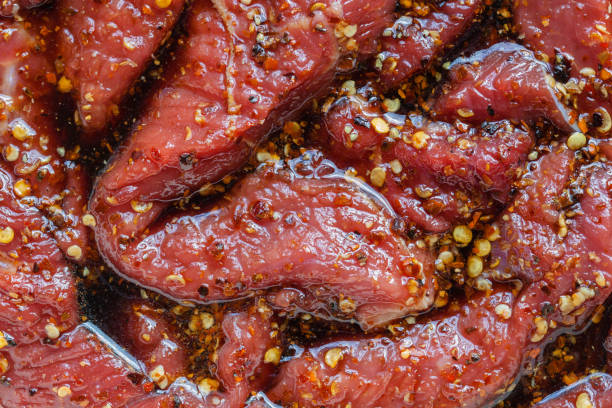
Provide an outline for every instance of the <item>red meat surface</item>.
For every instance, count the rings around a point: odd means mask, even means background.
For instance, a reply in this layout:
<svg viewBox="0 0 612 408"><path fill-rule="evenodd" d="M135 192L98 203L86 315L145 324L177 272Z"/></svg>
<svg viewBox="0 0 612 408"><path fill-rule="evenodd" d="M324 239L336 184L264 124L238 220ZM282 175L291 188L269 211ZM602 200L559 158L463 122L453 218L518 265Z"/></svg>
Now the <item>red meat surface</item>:
<svg viewBox="0 0 612 408"><path fill-rule="evenodd" d="M412 10L399 18L389 27L384 30L382 42L382 50L376 57L375 66L380 73L380 79L383 85L387 89L395 87L415 73L430 67L443 52L454 45L458 39L481 13L484 7L483 2L479 0L452 0L443 2L438 6L434 1L421 6L419 10Z"/></svg>
<svg viewBox="0 0 612 408"><path fill-rule="evenodd" d="M133 301L129 302L121 302L120 313L115 322L109 323L114 326L111 331L126 349L130 353L145 365L147 371L160 388L165 388L179 377L187 375L187 351L184 345L178 339L176 328L170 325L167 318L163 316L163 309L156 308L148 302L142 301ZM157 375L151 375L154 371Z"/></svg>
<svg viewBox="0 0 612 408"><path fill-rule="evenodd" d="M610 245L602 246L609 238L612 202L608 188L610 166L596 162L584 168L591 194L587 194L579 201L585 215L578 215L581 219L568 225L568 237L581 235L587 229L594 233L589 236L598 251L596 257L589 257L584 250L566 254L561 265L524 287L520 292L497 288L490 294L477 295L461 303L451 303L446 311L426 318L392 338L363 337L355 339L340 339L316 347L306 348L303 353L283 365L276 384L269 393L273 401L281 402L298 401L301 406L344 406L349 403L362 407L393 406L477 407L492 402L507 392L520 370L522 359L536 356L544 343L553 339L560 330L581 325L599 304L605 301L612 290L612 259L609 252ZM540 168L555 168L564 173L567 159L562 153L554 152L543 157ZM552 187L561 188L566 180L562 178L552 179ZM598 208L598 216L589 219L593 208ZM541 173L537 180L547 181L551 178ZM503 221L514 225L513 218ZM563 245L572 245L569 238Z"/></svg>
<svg viewBox="0 0 612 408"><path fill-rule="evenodd" d="M15 180L3 162L0 167L0 234L2 238L0 245L0 329L6 338L13 338L17 344L28 343L47 337L45 327L50 324L61 332L71 330L78 322L78 310L76 296L76 287L68 264L48 231L51 226L43 217L38 210L23 203L12 193Z"/></svg>
<svg viewBox="0 0 612 408"><path fill-rule="evenodd" d="M555 83L547 64L537 60L532 52L519 45L512 43L498 43L487 49L476 52L468 58L461 58L453 62L450 67L450 81L443 88L439 97L434 100L432 110L434 117L444 120L452 120L456 118L476 124L504 119L532 123L541 118L546 118L559 128L567 131L572 129L569 111L559 100L560 93L549 85Z"/></svg>
<svg viewBox="0 0 612 408"><path fill-rule="evenodd" d="M0 20L0 144L2 148L2 158L21 186L19 193L29 204L38 208L52 220L57 228L53 233L63 250L75 245L80 249L81 255L72 259L78 262L84 258L87 245L87 233L81 221L83 206L87 200L89 181L81 166L75 163L73 155L67 145L69 138L67 131L59 129L57 93L55 89L56 77L53 65L53 48L54 36L44 20L20 21Z"/></svg>
<svg viewBox="0 0 612 408"><path fill-rule="evenodd" d="M609 166L598 163L583 167L574 178L573 153L562 147L554 151L538 162L529 164L530 171L520 182L526 186L517 196L514 201L501 216L499 223L502 239L493 245L491 259L494 264L500 263L494 269L496 273L506 278L517 276L526 281L536 281L560 268L572 265L581 268L593 268L594 272L600 268L596 265L609 257L612 244L612 236L609 232L612 227L612 213L605 201L610 199L612 172Z"/></svg>
<svg viewBox="0 0 612 408"><path fill-rule="evenodd" d="M130 408L168 408L175 407L179 403L181 408L211 407L232 408L242 408L250 394L251 390L266 384L273 369L273 365L263 361L267 350L277 346L279 339L275 337L270 326L269 316L262 315L257 312L251 313L244 312L227 315L224 319L222 325L226 339L224 344L219 350L218 354L217 375L225 391L214 391L204 392L201 388L197 389L193 384L183 381L176 382L164 393L137 399L126 406Z"/></svg>
<svg viewBox="0 0 612 408"><path fill-rule="evenodd" d="M556 65L558 73L557 78L561 83L565 83L566 90L570 95L569 102L577 107L578 111L585 123L584 127L589 127L597 134L607 135L610 130L609 116L612 108L609 95L612 64L610 57L610 43L612 32L612 17L609 11L610 2L606 0L589 0L573 1L547 0L545 1L516 1L514 16L516 26L524 43L542 59ZM604 126L601 126L601 115L605 118ZM591 117L596 113L598 118Z"/></svg>
<svg viewBox="0 0 612 408"><path fill-rule="evenodd" d="M521 166L533 144L533 134L506 121L486 123L481 126L468 126L462 123L454 124L430 120L420 115L411 114L404 118L384 116L379 103L367 100L360 90L359 94L341 97L324 115L314 138L325 145L339 164L357 169L359 175L367 177L375 167L386 168L386 179L380 190L400 216L428 231L442 231L463 219L469 218L473 211L484 211L508 200L517 169ZM371 122L376 119L385 118L401 128L396 137L376 132Z"/></svg>
<svg viewBox="0 0 612 408"><path fill-rule="evenodd" d="M605 374L594 374L578 382L564 388L553 394L534 406L534 408L574 408L580 406L585 406L595 408L604 408L612 406L612 376ZM579 405L579 401L583 403L589 403L592 405Z"/></svg>
<svg viewBox="0 0 612 408"><path fill-rule="evenodd" d="M79 121L84 131L88 133L101 130L118 118L120 105L138 77L142 73L161 44L166 41L174 25L180 16L184 5L184 0L172 0L167 3L150 0L115 0L107 1L85 0L58 0L57 11L61 27L58 37L58 53L63 63L63 74L71 83L65 90L72 91L77 104Z"/></svg>
<svg viewBox="0 0 612 408"><path fill-rule="evenodd" d="M121 273L145 286L150 287L176 298L204 302L241 298L252 294L254 290L280 286L301 289L319 301L317 308L329 311L339 302L346 305L346 316L354 316L365 326L380 324L409 312L425 310L431 305L435 289L432 277L432 260L429 254L411 243L407 243L392 230L394 218L355 185L337 177L331 178L301 177L294 171L267 166L247 178L234 188L232 193L207 212L181 215L173 221L151 227L147 238L133 242L121 235L113 235L113 229L123 234L133 226L130 210L122 213L102 202L93 202L100 233L112 238L101 245L105 254Z"/></svg>
<svg viewBox="0 0 612 408"><path fill-rule="evenodd" d="M29 9L43 5L49 1L47 0L3 0L0 4L0 16L4 16L7 17L17 15L20 10L25 9Z"/></svg>
<svg viewBox="0 0 612 408"><path fill-rule="evenodd" d="M123 406L130 399L145 392L140 382L143 377L117 357L89 331L79 326L75 330L60 337L56 344L33 343L1 350L0 354L9 368L3 372L3 381L0 385L0 403L7 408L53 408L104 407L107 403L114 407Z"/></svg>

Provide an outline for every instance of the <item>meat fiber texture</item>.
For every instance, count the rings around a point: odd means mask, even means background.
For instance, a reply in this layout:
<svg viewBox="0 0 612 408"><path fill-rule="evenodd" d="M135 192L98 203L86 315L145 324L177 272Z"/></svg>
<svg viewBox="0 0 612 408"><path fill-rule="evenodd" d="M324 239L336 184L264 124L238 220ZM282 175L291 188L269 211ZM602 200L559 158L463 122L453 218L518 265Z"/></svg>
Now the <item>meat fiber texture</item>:
<svg viewBox="0 0 612 408"><path fill-rule="evenodd" d="M2 204L0 211L0 327L2 334L0 344L14 343L18 344L35 342L48 337L49 333L56 338L62 332L71 330L78 322L78 309L76 295L76 286L71 274L70 268L49 232L50 224L37 209L24 204L13 193L15 178L3 162L0 166L0 200Z"/></svg>
<svg viewBox="0 0 612 408"><path fill-rule="evenodd" d="M143 374L138 364L115 345L101 339L97 331L82 325L50 344L37 342L25 345L7 346L0 353L0 366L3 371L3 383L0 392L0 403L7 408L75 408L85 406L100 408L110 406L137 408L152 407L168 408L178 401L188 408L220 406L230 408L243 407L252 387L259 387L270 375L272 364L263 362L265 351L277 345L277 339L272 338L269 317L254 311L246 312L227 314L222 323L225 340L218 352L217 376L227 391L222 393L201 388L183 378L177 380L167 391L153 392L154 386ZM250 377L258 378L251 382Z"/></svg>
<svg viewBox="0 0 612 408"><path fill-rule="evenodd" d="M610 12L610 2L606 0L585 0L568 2L559 0L515 2L514 20L520 36L528 47L534 51L539 58L555 66L555 78L566 95L566 102L577 109L574 115L576 121L584 131L591 129L595 135L607 136L612 128L612 124L609 119L612 107L610 103L610 80L612 76L612 61L610 57L610 44L612 29L612 16Z"/></svg>
<svg viewBox="0 0 612 408"><path fill-rule="evenodd" d="M160 46L166 41L183 10L184 0L172 0L167 3L150 0L114 0L110 1L84 0L58 0L56 5L58 18L61 29L58 36L58 53L63 64L63 91L73 93L77 105L78 119L89 141L95 141L94 133L104 129L107 125L116 123L119 116L121 104L138 78L145 69Z"/></svg>
<svg viewBox="0 0 612 408"><path fill-rule="evenodd" d="M430 3L421 7L418 11L414 10L401 16L384 30L380 53L375 56L374 67L379 73L381 83L385 89L391 89L399 85L417 72L425 70L433 65L437 59L456 44L458 40L468 29L485 8L481 0L451 0L440 4Z"/></svg>
<svg viewBox="0 0 612 408"><path fill-rule="evenodd" d="M392 229L394 218L390 212L380 207L381 198L376 201L356 184L346 181L342 176L326 177L302 177L292 169L264 165L260 170L244 179L220 204L205 212L184 214L174 220L151 227L147 237L138 242L123 244L120 235L107 244L109 259L116 265L121 273L143 285L179 299L203 302L242 298L259 289L293 287L318 301L311 304L312 311L332 312L334 303L339 304L346 318L354 317L365 327L379 325L409 312L426 310L432 304L436 289L432 275L433 260L427 252L397 235ZM94 207L99 220L99 228L111 237L112 229L123 230L130 227L131 219L119 213L104 214L109 210L103 202Z"/></svg>
<svg viewBox="0 0 612 408"><path fill-rule="evenodd" d="M373 169L385 173L381 181L370 176L370 181L387 199L395 210L406 222L428 231L445 231L452 225L469 219L477 211L486 213L495 211L497 205L507 203L517 171L523 164L534 142L531 129L513 125L510 121L504 120L471 126L465 123L435 121L416 113L405 116L385 114L380 101L372 102L372 98L367 99L368 86L354 94L343 96L336 101L323 116L319 127L313 136L316 141L327 147L327 153L341 166L355 168L360 176L371 174ZM394 125L382 132L374 128L377 120L386 121Z"/></svg>
<svg viewBox="0 0 612 408"><path fill-rule="evenodd" d="M45 20L33 18L29 21L0 20L0 119L0 144L2 148L2 156L7 166L16 177L15 192L18 196L39 209L52 220L56 227L52 232L62 249L75 261L79 262L84 260L88 244L87 231L80 218L88 195L89 180L82 167L74 161L75 157L67 147L69 136L65 130L58 130L60 123L57 117L58 94L55 87L57 80L53 63L55 50L52 45L55 39Z"/></svg>
<svg viewBox="0 0 612 408"><path fill-rule="evenodd" d="M520 290L494 286L490 295L476 295L464 301L455 301L443 312L429 316L397 333L395 337L371 337L341 338L308 348L282 366L276 384L268 394L272 401L282 403L297 401L302 406L344 406L348 403L362 407L393 406L436 407L476 407L491 403L511 390L515 377L520 374L521 364L566 327L572 328L582 325L595 308L607 299L611 292L612 264L610 238L612 199L609 190L610 166L604 162L595 162L580 169L586 176L587 192L579 201L582 210L574 222L568 223L567 239L556 246L565 250L558 267L535 279ZM568 152L561 148L543 157L535 171L535 184L547 184L553 192L567 184ZM538 252L539 243L525 242L519 244L526 253L531 248ZM521 227L520 217L502 219L510 227ZM557 239L557 231L548 231L547 240ZM532 197L533 202L546 202L546 197ZM576 247L573 242L579 242L587 247ZM502 238L500 244L508 243Z"/></svg>
<svg viewBox="0 0 612 408"><path fill-rule="evenodd" d="M203 252L195 247L198 242L209 248L206 229L237 216L223 209L209 214L187 214L168 224L159 216L171 200L181 198L188 191L219 180L242 165L258 143L285 120L304 107L308 100L325 90L335 72L340 56L350 54L349 45L355 39L352 49L367 41L364 36L338 37L333 33L331 19L364 24L370 9L375 8L374 18L391 5L367 3L358 9L353 2L310 10L310 5L295 3L278 11L281 15L271 18L272 2L254 2L246 8L240 2L205 2L196 3L190 13L186 29L189 34L135 128L98 181L89 208L97 218L96 238L103 256L122 274L173 297L203 302L244 297L247 290L294 282L301 269L308 280L302 286L340 284L342 273L359 274L364 278L347 296L356 303L349 310L370 302L372 278L390 266L385 250L375 254L374 247L403 248L401 242L389 230L389 220L379 216L369 202L350 189L344 191L355 206L372 215L372 224L382 228L381 238L370 237L363 247L367 254L356 253L338 261L338 274L328 280L307 271L306 264L317 264L316 270L331 261L333 253L317 249L349 247L344 234L355 228L366 238L366 232L355 224L356 214L339 198L335 201L324 201L334 196L332 184L344 190L343 183L304 181L296 183L303 190L320 189L330 193L319 202L317 197L297 194L285 180L261 190L271 194L262 196L280 210L285 206L299 205L300 211L313 211L316 206L340 222L334 226L312 224L304 237L294 236L290 228L277 231L281 220L255 219L243 224L244 231L235 230L236 236L207 251L209 259L199 259ZM398 258L410 271L400 279L406 267L388 269L378 293L401 287L383 313L371 304L359 319L365 325L381 323L411 310L425 310L431 302L432 294L427 264L417 250L400 249L403 255L415 253L416 263ZM309 253L305 262L291 258L292 246L297 249L300 240ZM163 255L151 257L149 251L159 244L166 248ZM243 268L267 263L274 267L245 269L251 278L242 277ZM278 252L267 253L268 240L279 244ZM294 202L280 201L287 195L297 197ZM183 239L189 240L195 246L184 246ZM279 37L269 33L286 33ZM146 228L152 234L142 235ZM217 270L224 276L214 276Z"/></svg>

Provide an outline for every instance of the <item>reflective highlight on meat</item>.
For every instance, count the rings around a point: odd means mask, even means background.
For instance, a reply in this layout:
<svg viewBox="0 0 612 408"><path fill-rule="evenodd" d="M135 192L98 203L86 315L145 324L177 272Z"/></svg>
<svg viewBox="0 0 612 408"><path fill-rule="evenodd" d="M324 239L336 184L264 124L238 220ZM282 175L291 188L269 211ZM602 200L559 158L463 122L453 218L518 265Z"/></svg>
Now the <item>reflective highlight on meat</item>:
<svg viewBox="0 0 612 408"><path fill-rule="evenodd" d="M325 169L308 162L291 162L295 166L312 166L307 177L300 176L295 170L266 166L234 187L232 194L222 199L219 206L198 214L184 214L173 221L151 228L147 237L135 243L114 233L129 230L132 220L104 202L93 202L100 232L111 239L103 243L104 253L120 272L145 286L154 288L175 298L206 302L244 297L259 289L294 287L317 299L312 308L332 312L334 304L339 305L339 316L354 317L365 326L378 325L411 312L426 310L432 304L435 290L432 274L433 261L427 253L412 243L407 243L393 231L393 218L354 185L337 176L325 178ZM328 166L327 173L334 169Z"/></svg>
<svg viewBox="0 0 612 408"><path fill-rule="evenodd" d="M71 274L70 268L49 232L51 225L43 217L38 210L23 203L12 192L15 179L4 164L0 164L0 200L2 204L0 211L0 329L2 333L2 339L11 339L17 344L34 342L46 338L56 339L62 332L71 330L77 323L78 311L76 295L76 287Z"/></svg>

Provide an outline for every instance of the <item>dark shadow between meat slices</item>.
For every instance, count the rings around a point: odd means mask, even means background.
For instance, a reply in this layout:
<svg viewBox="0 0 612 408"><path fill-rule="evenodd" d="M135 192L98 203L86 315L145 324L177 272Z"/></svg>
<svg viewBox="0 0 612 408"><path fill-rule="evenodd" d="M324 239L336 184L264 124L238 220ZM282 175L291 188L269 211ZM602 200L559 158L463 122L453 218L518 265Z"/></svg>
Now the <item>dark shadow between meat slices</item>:
<svg viewBox="0 0 612 408"><path fill-rule="evenodd" d="M55 88L56 77L53 62L55 56L53 31L45 20L32 17L29 21L0 20L0 34L2 38L0 45L0 144L2 148L2 159L15 176L13 191L19 198L42 211L58 227L50 232L54 235L63 251L75 262L84 261L88 244L87 231L81 220L84 205L87 199L89 180L82 167L74 162L75 156L67 147L69 136L67 130L58 130L59 124L58 116L59 97Z"/></svg>
<svg viewBox="0 0 612 408"><path fill-rule="evenodd" d="M569 408L580 407L603 408L612 406L612 376L600 373L596 373L591 375L548 396L534 406L534 408Z"/></svg>
<svg viewBox="0 0 612 408"><path fill-rule="evenodd" d="M350 404L361 407L477 407L493 403L510 391L525 362L537 356L544 345L560 333L580 327L600 304L604 303L612 291L612 258L610 240L612 198L609 192L610 166L602 161L584 166L588 192L579 200L585 214L576 215L575 222L568 222L567 240L560 244L568 249L559 267L519 289L511 290L495 286L490 293L478 294L463 301L453 301L444 312L425 317L415 324L396 331L396 337L376 337L362 336L350 339L340 339L303 350L302 354L283 364L276 384L268 394L273 402L284 404L297 401L300 406L343 406ZM542 158L543 162L550 162L550 168L562 168L568 164L563 152L555 151ZM570 251L578 241L589 242L589 248ZM564 186L565 179L552 180L553 187ZM516 219L501 219L511 225L516 225ZM593 232L586 241L583 235L587 230ZM592 213L591 208L598 208L597 216ZM545 182L550 178L537 177Z"/></svg>
<svg viewBox="0 0 612 408"><path fill-rule="evenodd" d="M60 90L73 93L77 106L77 118L84 132L90 135L118 121L119 107L139 76L146 68L159 47L165 42L182 12L185 0L160 1L146 0L113 0L101 2L94 0L57 0L57 12L60 28L58 35L58 54L63 64L63 76L60 80Z"/></svg>
<svg viewBox="0 0 612 408"><path fill-rule="evenodd" d="M428 231L446 231L451 225L467 221L476 212L487 213L508 200L517 171L524 162L533 144L533 132L504 120L472 126L461 122L449 123L431 120L418 114L400 115L385 114L381 106L385 103L367 96L372 88L365 86L354 94L343 96L335 102L323 116L313 135L315 140L327 147L328 154L342 167L355 169L358 175L364 177L385 196L399 216L403 217L407 224L413 224ZM385 124L386 129L381 131L379 123Z"/></svg>
<svg viewBox="0 0 612 408"><path fill-rule="evenodd" d="M364 192L357 186L339 177L305 178L288 169L265 165L254 174L247 176L216 207L200 213L187 213L151 226L144 238L134 241L124 240L112 230L122 231L129 218L123 220L115 213L102 217L110 208L103 202L91 202L98 219L98 236L108 236L106 256L122 275L174 298L202 302L236 299L251 295L254 291L280 287L292 287L306 292L312 311L332 312L333 304L338 305L345 318L355 317L365 328L378 325L408 313L424 311L431 306L435 293L432 256L412 243L407 243L393 231L394 217L380 207L370 197L377 194L372 191Z"/></svg>
<svg viewBox="0 0 612 408"><path fill-rule="evenodd" d="M541 1L515 2L514 19L517 30L525 45L534 51L539 59L546 61L553 67L558 88L564 91L566 103L577 109L577 120L584 132L588 128L594 135L607 136L612 128L610 117L612 106L610 99L612 72L612 61L610 57L610 42L612 38L612 18L609 0L586 0L567 2L560 0L546 0Z"/></svg>
<svg viewBox="0 0 612 408"><path fill-rule="evenodd" d="M548 119L562 131L578 130L569 110L560 101L562 94L554 88L555 81L546 63L537 60L532 52L517 44L511 43L498 43L485 50L478 51L468 58L461 58L453 62L450 67L450 81L442 89L439 95L435 100L431 111L435 118L443 120L452 120L456 118L471 123L479 124L488 121L496 121L502 119L532 123L542 118Z"/></svg>

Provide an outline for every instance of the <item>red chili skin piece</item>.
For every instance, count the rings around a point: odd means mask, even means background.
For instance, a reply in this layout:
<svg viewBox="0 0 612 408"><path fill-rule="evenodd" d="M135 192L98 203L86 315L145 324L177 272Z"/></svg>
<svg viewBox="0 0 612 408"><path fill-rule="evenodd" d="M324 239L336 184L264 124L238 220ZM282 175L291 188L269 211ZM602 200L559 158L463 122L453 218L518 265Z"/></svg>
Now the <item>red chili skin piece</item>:
<svg viewBox="0 0 612 408"><path fill-rule="evenodd" d="M0 351L0 355L8 360L9 370L3 375L7 382L0 385L0 403L7 408L79 408L87 401L90 407L102 407L109 403L114 407L124 406L127 401L144 393L142 386L134 384L129 377L134 372L97 340L95 336L81 326L63 336L55 344L34 343L27 345L14 347Z"/></svg>
<svg viewBox="0 0 612 408"><path fill-rule="evenodd" d="M187 375L187 352L177 337L176 329L172 327L163 315L163 310L157 309L147 302L141 301L134 301L121 304L121 315L117 317L116 326L110 330L120 339L120 343L134 356L145 365L149 373L160 364L164 369L165 382L161 379L157 381L158 385L171 384L176 378Z"/></svg>
<svg viewBox="0 0 612 408"><path fill-rule="evenodd" d="M608 354L607 355L608 372L612 372L612 327L604 344L604 347Z"/></svg>
<svg viewBox="0 0 612 408"><path fill-rule="evenodd" d="M374 118L382 116L381 108L375 103L368 103L363 95L345 96L338 100L324 116L319 131L313 136L317 141L327 146L335 160L344 165L356 168L359 174L365 174L374 167L383 166L388 171L385 184L381 191L399 215L429 231L444 231L470 214L460 213L464 197L471 197L473 204L484 201L484 205L468 205L475 211L482 211L493 205L488 202L493 198L497 202L507 202L516 171L524 161L533 143L533 133L513 126L507 121L487 124L481 127L473 127L460 123L454 124L432 121L417 115L408 115L397 140L376 133L370 123ZM401 165L401 171L396 174L388 165L396 159ZM416 191L428 191L431 197L423 201ZM457 195L457 187L467 192ZM424 132L426 136L417 137L417 132ZM351 140L352 134L357 134L356 140Z"/></svg>
<svg viewBox="0 0 612 408"><path fill-rule="evenodd" d="M228 315L224 319L222 325L226 339L224 344L219 350L218 354L217 375L225 391L213 391L205 395L200 394L194 385L181 381L174 383L166 393L138 399L127 405L127 408L172 408L177 400L181 403L181 408L206 408L210 407L231 408L242 408L251 391L266 385L274 369L274 365L263 361L267 350L278 345L279 338L273 338L269 317L261 315L257 312L253 313L242 312Z"/></svg>
<svg viewBox="0 0 612 408"><path fill-rule="evenodd" d="M355 316L364 327L381 324L412 311L426 310L432 303L435 290L432 274L433 260L428 253L405 241L391 230L393 219L354 185L340 178L303 178L288 169L278 170L268 166L245 178L223 201L219 208L196 214L183 214L172 221L153 225L145 239L130 241L112 233L114 228L120 234L133 225L130 217L101 201L93 201L91 206L98 220L98 244L109 261L122 275L175 298L203 302L234 299L250 295L253 291L277 287L295 287L308 293L319 302L317 309L330 310L330 301L342 295L353 302Z"/></svg>
<svg viewBox="0 0 612 408"><path fill-rule="evenodd" d="M82 261L88 244L87 230L81 222L82 210L88 196L89 180L82 167L72 161L72 154L65 148L69 135L64 131L58 131L57 109L58 103L55 87L56 77L52 61L54 57L54 37L44 21L33 18L26 22L7 20L0 21L0 104L0 144L2 148L2 158L18 179L28 187L22 193L31 205L35 206L51 219L58 228L53 232L60 246L64 251L73 244L81 248L82 256L71 260ZM67 154L60 154L62 150Z"/></svg>
<svg viewBox="0 0 612 408"><path fill-rule="evenodd" d="M94 0L58 0L57 12L61 27L58 37L58 54L63 58L65 78L70 79L81 125L88 136L89 141L94 141L92 132L103 130L109 124L116 123L119 112L119 106L138 77L145 69L158 48L165 42L183 10L185 0L174 0L165 8L159 8L154 0L114 0L101 2Z"/></svg>
<svg viewBox="0 0 612 408"><path fill-rule="evenodd" d="M518 296L502 289L494 289L491 296L479 295L459 306L451 304L445 314L424 319L421 323L409 327L395 339L365 337L355 340L341 340L305 350L303 354L283 365L276 384L269 393L272 400L280 402L298 401L301 406L344 406L349 402L360 407L393 406L436 407L477 407L490 403L503 396L518 374L524 358L535 358L545 343L552 340L565 327L578 327L586 321L594 309L605 301L612 291L612 258L609 253L610 245L602 248L601 241L610 240L612 199L607 189L610 167L599 163L584 167L593 194L582 198L581 205L587 215L591 208L598 208L601 216L596 222L586 216L569 225L568 237L596 227L601 237L594 237L597 259L590 259L578 251L578 258L569 252L559 268L552 270L541 279L525 286ZM579 288L592 289L581 293L586 294L580 306L569 310L562 303L563 298L579 292ZM327 351L336 347L342 350L342 358L334 368L326 361ZM550 168L560 168L565 165L564 156L553 152L545 157L544 162L551 161ZM502 304L508 305L512 315L507 319L495 309ZM414 349L402 359L400 349L404 344ZM469 361L470 351L479 350L477 361ZM596 283L598 273L608 283L602 286ZM553 187L563 186L565 180L557 178ZM546 330L541 330L544 321Z"/></svg>
<svg viewBox="0 0 612 408"><path fill-rule="evenodd" d="M390 89L395 87L415 73L429 68L446 49L454 44L480 14L484 8L482 0L465 1L459 0L451 0L442 3L438 8L432 3L428 3L429 7L433 9L428 15L421 17L414 12L401 17L388 27L382 39L382 52L378 54L375 65L380 74L380 81L385 89ZM425 33L438 32L438 38Z"/></svg>
<svg viewBox="0 0 612 408"><path fill-rule="evenodd" d="M48 3L48 0L3 0L0 4L0 16L9 17L19 14L17 13L22 9L29 9L37 7Z"/></svg>
<svg viewBox="0 0 612 408"><path fill-rule="evenodd" d="M577 400L581 394L586 394L592 405L586 405L595 408L606 408L612 406L612 376L605 374L594 374L578 382L562 389L535 405L534 408L573 408L577 407Z"/></svg>
<svg viewBox="0 0 612 408"><path fill-rule="evenodd" d="M547 118L560 129L568 131L573 129L570 123L570 113L559 100L554 90L548 84L552 77L546 64L537 60L532 52L521 46L513 43L497 43L489 48L475 53L470 58L460 58L451 64L448 83L441 89L439 97L435 99L431 110L433 117L442 120L452 120L456 118L475 124L479 124L486 121L496 121L504 119L531 123L541 118Z"/></svg>
<svg viewBox="0 0 612 408"><path fill-rule="evenodd" d="M568 70L563 70L562 82L568 81L577 84L582 80L587 82L585 88L577 97L579 113L586 112L591 115L597 108L602 107L608 112L612 112L612 105L610 101L610 73L612 73L612 62L609 55L611 50L612 17L609 11L610 2L606 0L584 0L568 2L557 0L547 0L543 1L515 1L514 17L518 32L524 39L524 43L538 55L545 56L551 64L555 64L555 52L558 51L568 59ZM580 73L585 67L594 70L595 75ZM603 135L610 134L607 126L598 134ZM592 127L590 118L586 117L586 124ZM606 92L600 92L603 87Z"/></svg>
<svg viewBox="0 0 612 408"><path fill-rule="evenodd" d="M75 286L70 269L57 245L48 232L50 225L36 209L20 202L13 194L13 185L15 181L3 162L0 166L0 226L6 243L0 243L0 330L14 339L17 344L29 343L46 337L45 326L50 323L54 324L60 332L71 330L78 322L78 312ZM12 239L8 243L7 234L12 235Z"/></svg>

